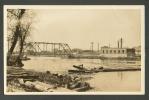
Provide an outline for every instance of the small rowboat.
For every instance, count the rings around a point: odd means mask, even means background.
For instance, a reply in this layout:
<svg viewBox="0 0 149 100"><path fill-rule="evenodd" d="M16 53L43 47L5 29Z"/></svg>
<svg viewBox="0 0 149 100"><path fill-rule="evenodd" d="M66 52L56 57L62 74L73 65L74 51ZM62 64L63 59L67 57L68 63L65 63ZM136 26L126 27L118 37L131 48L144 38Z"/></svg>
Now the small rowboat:
<svg viewBox="0 0 149 100"><path fill-rule="evenodd" d="M83 63L82 65L77 65L79 66L73 65L73 67L78 69L81 70L87 70L87 69L83 67Z"/></svg>

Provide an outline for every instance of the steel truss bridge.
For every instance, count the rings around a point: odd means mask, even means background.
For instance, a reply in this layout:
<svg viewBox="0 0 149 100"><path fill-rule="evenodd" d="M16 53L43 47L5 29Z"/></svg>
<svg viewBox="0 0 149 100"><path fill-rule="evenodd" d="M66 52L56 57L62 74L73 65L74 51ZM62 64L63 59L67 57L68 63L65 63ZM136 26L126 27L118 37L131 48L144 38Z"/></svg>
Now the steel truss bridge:
<svg viewBox="0 0 149 100"><path fill-rule="evenodd" d="M72 56L72 51L68 44L66 43L56 43L42 42L29 42L28 44L27 42L24 46L24 51L25 53L26 51L27 55L33 55L38 56L42 55L47 56L55 56L53 57L58 56Z"/></svg>

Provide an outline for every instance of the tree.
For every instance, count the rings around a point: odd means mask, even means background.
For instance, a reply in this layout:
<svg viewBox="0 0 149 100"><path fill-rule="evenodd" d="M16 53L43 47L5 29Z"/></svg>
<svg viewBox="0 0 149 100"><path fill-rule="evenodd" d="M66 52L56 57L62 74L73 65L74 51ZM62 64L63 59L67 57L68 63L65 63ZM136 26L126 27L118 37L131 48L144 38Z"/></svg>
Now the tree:
<svg viewBox="0 0 149 100"><path fill-rule="evenodd" d="M7 26L9 36L11 43L11 45L8 51L7 60L7 64L12 66L15 65L20 67L23 66L21 58L22 56L23 47L26 39L29 34L31 29L31 25L32 21L30 15L31 15L28 10L24 9L8 9L7 12L7 24L8 28ZM17 57L14 57L17 58L12 60L13 53L17 43L19 43L19 53Z"/></svg>

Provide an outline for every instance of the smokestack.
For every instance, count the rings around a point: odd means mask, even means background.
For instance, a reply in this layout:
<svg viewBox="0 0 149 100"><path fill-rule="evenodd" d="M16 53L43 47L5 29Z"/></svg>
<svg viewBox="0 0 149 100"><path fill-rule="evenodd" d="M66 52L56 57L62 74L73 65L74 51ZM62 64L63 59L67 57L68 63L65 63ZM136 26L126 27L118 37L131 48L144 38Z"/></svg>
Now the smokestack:
<svg viewBox="0 0 149 100"><path fill-rule="evenodd" d="M119 47L119 40L118 42L118 49Z"/></svg>
<svg viewBox="0 0 149 100"><path fill-rule="evenodd" d="M123 44L122 42L123 42L121 37L120 41L121 45L121 49Z"/></svg>

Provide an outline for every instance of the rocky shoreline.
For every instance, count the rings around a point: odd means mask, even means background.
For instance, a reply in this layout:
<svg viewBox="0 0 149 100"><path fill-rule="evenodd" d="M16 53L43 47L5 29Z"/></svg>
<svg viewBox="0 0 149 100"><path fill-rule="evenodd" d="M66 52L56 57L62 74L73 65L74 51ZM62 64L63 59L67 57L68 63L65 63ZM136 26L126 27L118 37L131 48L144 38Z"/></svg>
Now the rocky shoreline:
<svg viewBox="0 0 149 100"><path fill-rule="evenodd" d="M77 92L75 91L81 92L86 91L92 89L89 83L85 82L88 78L83 77L78 75L60 74L56 73L50 73L50 71L42 72L38 72L31 70L26 70L22 68L9 66L7 68L7 92L41 92L61 92L61 91L65 92L69 91L68 92L72 91L73 92Z"/></svg>

